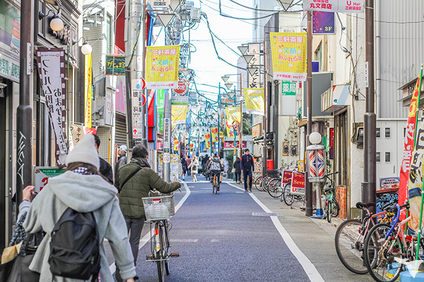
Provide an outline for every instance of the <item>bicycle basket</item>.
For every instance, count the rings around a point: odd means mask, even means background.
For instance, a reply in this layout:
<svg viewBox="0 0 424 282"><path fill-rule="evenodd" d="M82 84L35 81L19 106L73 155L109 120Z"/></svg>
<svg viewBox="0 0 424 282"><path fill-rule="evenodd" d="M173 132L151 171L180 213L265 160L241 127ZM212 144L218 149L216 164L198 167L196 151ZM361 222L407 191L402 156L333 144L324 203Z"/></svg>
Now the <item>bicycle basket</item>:
<svg viewBox="0 0 424 282"><path fill-rule="evenodd" d="M174 194L173 195L165 196L146 197L142 198L143 203L145 212L146 220L149 221L168 219L175 214Z"/></svg>
<svg viewBox="0 0 424 282"><path fill-rule="evenodd" d="M272 178L276 178L280 177L280 171L278 170L267 170L267 175Z"/></svg>

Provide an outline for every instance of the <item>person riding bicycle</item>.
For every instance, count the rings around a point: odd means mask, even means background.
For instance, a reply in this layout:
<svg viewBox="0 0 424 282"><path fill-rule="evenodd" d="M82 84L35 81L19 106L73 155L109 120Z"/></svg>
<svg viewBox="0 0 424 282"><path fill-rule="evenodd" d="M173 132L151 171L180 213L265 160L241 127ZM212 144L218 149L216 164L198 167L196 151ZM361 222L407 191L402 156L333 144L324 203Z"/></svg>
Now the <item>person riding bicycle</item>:
<svg viewBox="0 0 424 282"><path fill-rule="evenodd" d="M208 169L210 172L210 178L212 183L213 181L213 176L216 175L218 176L219 182L220 184L222 179L222 173L220 172L223 172L224 168L221 163L221 161L218 155L219 154L214 154L213 158L211 160L208 165Z"/></svg>

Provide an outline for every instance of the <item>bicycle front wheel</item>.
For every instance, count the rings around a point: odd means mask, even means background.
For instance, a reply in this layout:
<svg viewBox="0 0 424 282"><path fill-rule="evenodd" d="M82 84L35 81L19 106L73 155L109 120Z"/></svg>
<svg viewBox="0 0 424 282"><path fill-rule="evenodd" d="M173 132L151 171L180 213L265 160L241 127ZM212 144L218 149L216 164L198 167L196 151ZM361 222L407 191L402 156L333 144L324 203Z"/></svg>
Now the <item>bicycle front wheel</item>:
<svg viewBox="0 0 424 282"><path fill-rule="evenodd" d="M263 187L263 178L264 177L260 176L256 178L254 184L255 188L259 191L263 191L264 190Z"/></svg>
<svg viewBox="0 0 424 282"><path fill-rule="evenodd" d="M396 281L402 269L402 264L396 262L395 258L402 258L402 244L398 236L389 236L388 240L385 237L391 227L387 224L377 224L369 231L365 239L364 252L364 261L368 271L375 281L388 282ZM392 234L397 234L394 230Z"/></svg>
<svg viewBox="0 0 424 282"><path fill-rule="evenodd" d="M283 194L283 190L281 186L281 180L279 179L273 179L270 183L269 185L268 192L270 196L274 198L278 198Z"/></svg>
<svg viewBox="0 0 424 282"><path fill-rule="evenodd" d="M292 184L288 183L284 186L283 193L284 202L289 206L291 206L292 205L294 201L294 197L291 193L291 185Z"/></svg>
<svg viewBox="0 0 424 282"><path fill-rule="evenodd" d="M326 217L328 222L331 223L332 213L332 203L330 200L328 203L327 201L326 208Z"/></svg>
<svg viewBox="0 0 424 282"><path fill-rule="evenodd" d="M337 254L340 260L345 267L349 270L357 274L366 274L368 271L364 263L363 258L364 237L361 228L362 224L360 220L355 219L351 219L343 222L338 228L336 232L335 239L335 246Z"/></svg>

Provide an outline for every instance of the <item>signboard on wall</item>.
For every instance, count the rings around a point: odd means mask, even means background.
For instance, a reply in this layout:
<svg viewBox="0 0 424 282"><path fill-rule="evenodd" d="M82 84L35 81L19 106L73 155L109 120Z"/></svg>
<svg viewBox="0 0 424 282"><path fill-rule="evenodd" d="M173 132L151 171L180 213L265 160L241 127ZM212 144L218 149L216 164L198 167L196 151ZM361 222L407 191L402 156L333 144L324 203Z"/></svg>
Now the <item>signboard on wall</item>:
<svg viewBox="0 0 424 282"><path fill-rule="evenodd" d="M124 76L125 74L125 56L120 56L106 55L106 59L105 74L108 75Z"/></svg>
<svg viewBox="0 0 424 282"><path fill-rule="evenodd" d="M262 123L260 123L258 124L254 126L253 125L252 132L252 138L254 138L262 135L261 132L262 127Z"/></svg>
<svg viewBox="0 0 424 282"><path fill-rule="evenodd" d="M313 30L313 34L335 34L335 13L333 12L317 11L313 11L313 17L312 22Z"/></svg>

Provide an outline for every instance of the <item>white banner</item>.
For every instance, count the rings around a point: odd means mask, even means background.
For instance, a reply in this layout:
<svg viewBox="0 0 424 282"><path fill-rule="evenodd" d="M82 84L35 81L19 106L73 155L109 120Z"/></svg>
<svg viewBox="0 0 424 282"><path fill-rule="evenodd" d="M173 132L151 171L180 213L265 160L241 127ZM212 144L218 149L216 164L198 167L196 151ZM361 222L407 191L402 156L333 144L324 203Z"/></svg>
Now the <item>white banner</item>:
<svg viewBox="0 0 424 282"><path fill-rule="evenodd" d="M64 166L65 164L67 152L67 143L65 131L66 129L65 116L66 110L65 106L66 98L65 93L66 93L64 72L65 74L64 57L64 52L62 48L38 48L37 55L38 68L43 91L46 101L51 124L54 134L56 142L56 160L59 167Z"/></svg>
<svg viewBox="0 0 424 282"><path fill-rule="evenodd" d="M305 11L324 11L331 12L352 13L363 13L365 6L365 0L303 0L303 6Z"/></svg>

